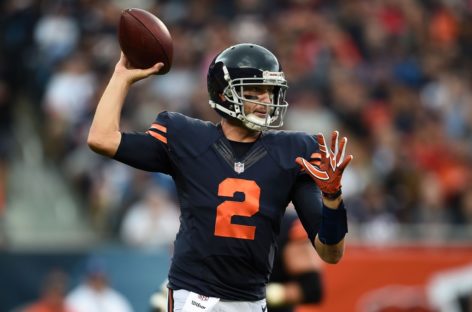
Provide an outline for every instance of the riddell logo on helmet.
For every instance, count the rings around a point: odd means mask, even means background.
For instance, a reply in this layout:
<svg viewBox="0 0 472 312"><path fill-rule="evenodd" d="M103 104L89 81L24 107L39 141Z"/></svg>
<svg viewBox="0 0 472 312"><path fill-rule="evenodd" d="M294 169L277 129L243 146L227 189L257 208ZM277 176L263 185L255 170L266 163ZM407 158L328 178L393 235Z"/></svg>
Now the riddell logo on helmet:
<svg viewBox="0 0 472 312"><path fill-rule="evenodd" d="M263 79L276 80L285 80L285 77L283 72L279 72L263 71Z"/></svg>

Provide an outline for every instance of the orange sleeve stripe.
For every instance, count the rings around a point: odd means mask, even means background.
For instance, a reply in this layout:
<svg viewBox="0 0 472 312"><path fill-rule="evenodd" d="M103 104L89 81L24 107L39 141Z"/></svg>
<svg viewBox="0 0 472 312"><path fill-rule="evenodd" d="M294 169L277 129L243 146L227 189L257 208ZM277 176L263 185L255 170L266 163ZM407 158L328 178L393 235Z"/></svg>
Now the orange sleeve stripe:
<svg viewBox="0 0 472 312"><path fill-rule="evenodd" d="M167 144L167 138L164 137L164 136L153 131L147 131L146 133L152 136L165 144Z"/></svg>
<svg viewBox="0 0 472 312"><path fill-rule="evenodd" d="M160 131L164 133L165 133L167 132L167 128L157 123L153 123L151 126L151 129L155 129Z"/></svg>

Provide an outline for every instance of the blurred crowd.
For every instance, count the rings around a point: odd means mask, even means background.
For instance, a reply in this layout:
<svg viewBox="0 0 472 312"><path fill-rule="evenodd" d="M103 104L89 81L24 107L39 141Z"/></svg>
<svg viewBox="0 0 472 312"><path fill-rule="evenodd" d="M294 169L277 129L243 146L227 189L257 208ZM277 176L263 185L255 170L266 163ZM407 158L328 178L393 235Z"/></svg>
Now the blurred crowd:
<svg viewBox="0 0 472 312"><path fill-rule="evenodd" d="M133 312L134 310L128 298L114 288L111 281L105 260L99 257L91 256L86 262L82 269L79 279L75 284L70 283L70 274L61 268L51 268L45 272L37 295L30 300L22 303L9 312L117 312Z"/></svg>
<svg viewBox="0 0 472 312"><path fill-rule="evenodd" d="M355 157L345 175L342 188L349 204L350 222L364 225L361 235L366 239L387 240L397 234L400 225L472 225L472 42L472 2L464 0L141 0L2 0L0 4L0 213L5 201L5 174L12 145L12 119L19 99L30 104L47 160L57 166L82 201L83 210L98 231L112 238L120 237L133 244L156 245L161 242L145 239L138 212L131 216L132 210L141 209L141 219L150 221L145 215L166 215L169 221L178 219L173 186L167 176L142 172L108 160L91 152L86 143L92 113L119 56L117 29L120 13L124 8L137 7L149 10L166 22L174 41L174 62L170 73L140 82L133 87L125 104L122 122L123 130L146 131L161 110L177 111L196 117L217 122L219 117L209 108L206 87L206 70L215 54L230 45L241 42L252 42L266 46L278 56L289 83L288 100L290 105L285 125L286 129L328 134L336 129L349 137L348 149ZM161 200L149 195L155 188L167 199ZM126 238L127 233L134 233L133 227L142 229L142 233Z"/></svg>

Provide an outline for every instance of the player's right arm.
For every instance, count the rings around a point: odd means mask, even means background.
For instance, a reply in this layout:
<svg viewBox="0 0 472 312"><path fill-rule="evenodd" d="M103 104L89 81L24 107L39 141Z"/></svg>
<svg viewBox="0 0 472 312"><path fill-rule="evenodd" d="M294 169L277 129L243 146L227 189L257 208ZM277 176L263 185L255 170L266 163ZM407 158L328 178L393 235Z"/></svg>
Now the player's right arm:
<svg viewBox="0 0 472 312"><path fill-rule="evenodd" d="M106 87L98 104L89 132L87 142L90 148L97 153L110 157L115 155L121 142L120 121L122 107L131 85L135 82L145 78L157 72L163 67L164 63L158 63L147 69L138 69L131 67L125 55L121 52L121 56L115 67L114 71Z"/></svg>

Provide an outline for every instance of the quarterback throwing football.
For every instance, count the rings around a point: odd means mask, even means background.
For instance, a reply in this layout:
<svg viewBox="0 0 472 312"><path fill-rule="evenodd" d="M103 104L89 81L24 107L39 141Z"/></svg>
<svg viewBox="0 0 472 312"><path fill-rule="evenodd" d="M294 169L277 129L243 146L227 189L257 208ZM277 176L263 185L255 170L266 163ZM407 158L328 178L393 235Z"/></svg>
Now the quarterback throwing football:
<svg viewBox="0 0 472 312"><path fill-rule="evenodd" d="M353 156L345 156L347 138L340 138L337 131L332 132L330 145L321 134L314 137L300 132L274 130L282 126L288 104L285 99L287 83L278 60L271 51L256 44L239 44L227 48L216 56L209 67L207 81L210 104L222 117L218 124L191 118L176 112L160 112L146 133L126 133L120 131L120 114L127 93L132 84L159 71L164 64L160 63L144 70L131 67L123 53L100 100L89 132L88 143L92 150L139 169L169 174L176 183L181 209L181 225L175 241L175 248L169 275L168 311L265 311L265 288L271 272L282 217L288 204L292 202L308 235L320 257L328 263L337 263L343 254L347 222L341 191L341 176Z"/></svg>

